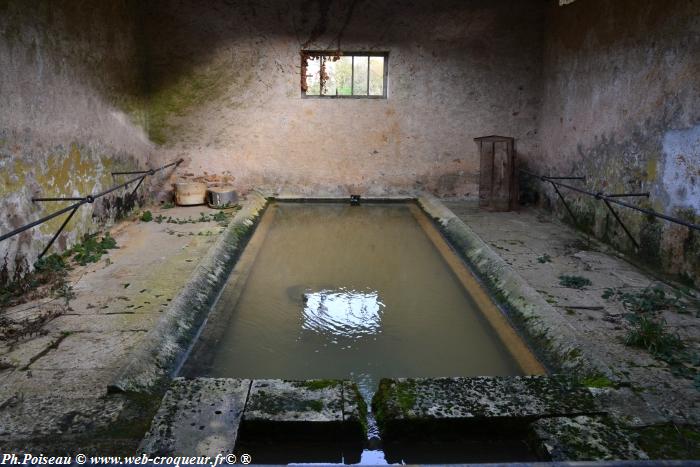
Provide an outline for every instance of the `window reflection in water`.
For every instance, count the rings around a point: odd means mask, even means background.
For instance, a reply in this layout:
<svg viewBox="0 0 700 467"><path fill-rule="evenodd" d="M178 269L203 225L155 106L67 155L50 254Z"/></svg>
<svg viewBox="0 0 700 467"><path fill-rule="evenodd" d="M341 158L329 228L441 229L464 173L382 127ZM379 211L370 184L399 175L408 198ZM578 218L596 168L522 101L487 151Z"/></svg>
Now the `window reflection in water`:
<svg viewBox="0 0 700 467"><path fill-rule="evenodd" d="M302 320L302 330L311 331L322 335L357 339L381 333L381 317L385 305L380 301L377 291L358 291L341 288L336 290L324 290L316 292L309 292L304 294L304 306Z"/></svg>

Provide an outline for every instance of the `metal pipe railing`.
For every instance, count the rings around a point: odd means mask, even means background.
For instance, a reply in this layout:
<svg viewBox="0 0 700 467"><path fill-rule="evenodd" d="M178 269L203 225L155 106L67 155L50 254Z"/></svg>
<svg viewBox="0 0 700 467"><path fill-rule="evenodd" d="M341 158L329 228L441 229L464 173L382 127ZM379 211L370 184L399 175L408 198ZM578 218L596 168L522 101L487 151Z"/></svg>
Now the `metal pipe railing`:
<svg viewBox="0 0 700 467"><path fill-rule="evenodd" d="M145 178L172 166L176 166L183 162L183 158L176 161L157 168L144 171L122 172L111 172L113 176L128 174L140 174L140 175L118 185L112 187L97 194L87 195L83 197L67 197L63 198L53 197L38 197L32 198L32 202L76 201L77 202L39 219L0 236L0 242L46 222L70 211L70 213L39 256L39 258L43 257L53 244L56 239L64 229L77 210L84 204L91 204L97 199L138 181L137 185L132 191L132 195L139 188Z"/></svg>
<svg viewBox="0 0 700 467"><path fill-rule="evenodd" d="M602 192L595 193L557 180L581 180L585 182L586 177L558 177L544 176L533 173L524 169L520 169L520 172L539 179L544 182L550 183L563 203L567 211L575 223L578 225L578 221L559 189L561 187L595 198L604 202L606 206L611 212L616 220L621 226L626 234L638 249L640 247L636 240L629 231L618 215L616 211L612 208L611 204L619 205L648 215L681 225L693 230L700 231L700 225L696 224L645 208L639 207L617 199L624 197L649 197L650 193L632 193L606 194Z"/></svg>

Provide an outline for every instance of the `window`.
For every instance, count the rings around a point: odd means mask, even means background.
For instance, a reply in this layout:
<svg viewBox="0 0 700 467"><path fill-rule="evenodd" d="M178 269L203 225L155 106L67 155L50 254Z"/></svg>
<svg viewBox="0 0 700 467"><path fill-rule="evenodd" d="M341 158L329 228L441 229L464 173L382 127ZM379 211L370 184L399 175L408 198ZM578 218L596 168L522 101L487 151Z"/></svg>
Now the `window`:
<svg viewBox="0 0 700 467"><path fill-rule="evenodd" d="M350 53L346 52L336 53L304 51L300 54L302 59L301 74L301 83L302 97L333 98L386 98L387 70L388 53L366 52Z"/></svg>

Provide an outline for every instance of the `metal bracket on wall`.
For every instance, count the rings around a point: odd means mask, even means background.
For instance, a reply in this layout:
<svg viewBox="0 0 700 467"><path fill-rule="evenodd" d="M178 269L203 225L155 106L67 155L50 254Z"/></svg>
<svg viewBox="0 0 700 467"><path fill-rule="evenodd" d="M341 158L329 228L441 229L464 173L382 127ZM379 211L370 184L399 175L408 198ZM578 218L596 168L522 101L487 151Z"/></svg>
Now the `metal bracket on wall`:
<svg viewBox="0 0 700 467"><path fill-rule="evenodd" d="M700 225L695 224L687 221L660 213L649 209L638 207L617 199L625 197L650 197L650 193L646 192L635 193L606 194L601 192L595 193L570 185L553 180L581 180L585 182L586 177L552 177L535 174L524 169L520 169L520 172L539 179L542 181L551 183L557 194L562 201L567 211L574 221L577 226L579 225L576 218L558 187L562 187L603 201L621 227L638 250L640 245L632 235L617 213L610 204L619 205L658 218L687 227L692 230L700 231Z"/></svg>
<svg viewBox="0 0 700 467"><path fill-rule="evenodd" d="M176 161L157 168L144 171L122 172L113 172L112 175L139 174L139 176L132 178L121 184L112 187L100 193L83 197L38 197L32 198L32 202L78 201L76 203L61 209L46 216L0 236L0 241L5 240L36 226L44 223L56 217L68 212L70 213L48 243L39 256L40 259L46 254L57 238L65 228L80 206L87 204L91 204L97 199L138 181L137 185L131 193L134 194L141 185L145 178L165 169L173 166L177 166L184 161L180 159Z"/></svg>

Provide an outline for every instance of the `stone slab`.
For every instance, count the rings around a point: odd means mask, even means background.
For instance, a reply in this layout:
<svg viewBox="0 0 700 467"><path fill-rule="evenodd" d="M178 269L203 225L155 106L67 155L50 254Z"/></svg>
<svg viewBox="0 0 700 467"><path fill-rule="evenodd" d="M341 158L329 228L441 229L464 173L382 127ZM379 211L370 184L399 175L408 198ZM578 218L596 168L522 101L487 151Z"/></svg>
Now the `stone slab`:
<svg viewBox="0 0 700 467"><path fill-rule="evenodd" d="M0 447L8 440L22 438L26 439L62 435L70 435L105 430L116 423L120 413L124 409L125 399L118 397L90 397L86 396L67 398L61 393L46 395L25 394L19 391L15 396L2 402L0 409Z"/></svg>
<svg viewBox="0 0 700 467"><path fill-rule="evenodd" d="M36 359L50 350L63 340L64 336L60 334L50 334L43 336L38 336L25 340L10 348L2 355L0 355L0 366L10 368L24 368L31 364Z"/></svg>
<svg viewBox="0 0 700 467"><path fill-rule="evenodd" d="M353 445L361 445L366 438L367 426L367 413L366 406L355 383L341 380L317 380L291 381L271 379L267 380L257 380L253 382L243 421L243 433L247 441L262 436L285 440L304 438Z"/></svg>
<svg viewBox="0 0 700 467"><path fill-rule="evenodd" d="M557 371L573 372L590 374L605 373L607 369L599 367L596 361L585 356L581 351L580 335L576 331L544 297L539 293L470 227L435 197L424 192L418 199L419 204L427 214L439 224L442 231L456 251L466 259L489 288L499 296L499 301L508 309L510 318L519 324L526 337L536 344L538 356L544 358L546 364Z"/></svg>
<svg viewBox="0 0 700 467"><path fill-rule="evenodd" d="M569 378L554 376L517 376L513 377L472 377L383 379L375 400L386 414L398 419L423 418L530 418L568 414L590 413L599 410L588 388L576 386Z"/></svg>
<svg viewBox="0 0 700 467"><path fill-rule="evenodd" d="M79 332L68 335L56 346L29 365L30 369L48 370L63 369L90 369L113 368L121 361L120 354L134 347L147 334L144 332Z"/></svg>
<svg viewBox="0 0 700 467"><path fill-rule="evenodd" d="M383 437L390 438L427 429L444 429L458 425L460 429L493 429L498 431L521 428L530 422L541 417L598 413L599 409L590 391L586 388L574 385L568 378L545 376L519 376L515 377L465 377L410 379L382 379L373 401L373 409Z"/></svg>
<svg viewBox="0 0 700 467"><path fill-rule="evenodd" d="M165 396L148 432L141 443L139 451L151 455L165 455L214 456L233 452L241 419L251 383L249 379L207 378L199 378L191 380L176 378Z"/></svg>
<svg viewBox="0 0 700 467"><path fill-rule="evenodd" d="M156 325L131 353L110 385L110 390L117 391L151 394L159 394L167 386L170 376L181 361L224 284L256 223L267 205L267 199L257 193L250 193L247 198L248 202L235 215L223 232L201 260L180 292L169 304Z"/></svg>
<svg viewBox="0 0 700 467"><path fill-rule="evenodd" d="M274 379L254 380L251 389L248 403L244 417L246 422L291 422L320 423L343 422L343 391L342 380L324 380L290 381Z"/></svg>
<svg viewBox="0 0 700 467"><path fill-rule="evenodd" d="M648 455L634 443L621 427L617 426L610 418L602 416L579 416L575 417L560 417L540 419L531 425L546 455L556 462L565 461L602 461L625 460L648 460Z"/></svg>

